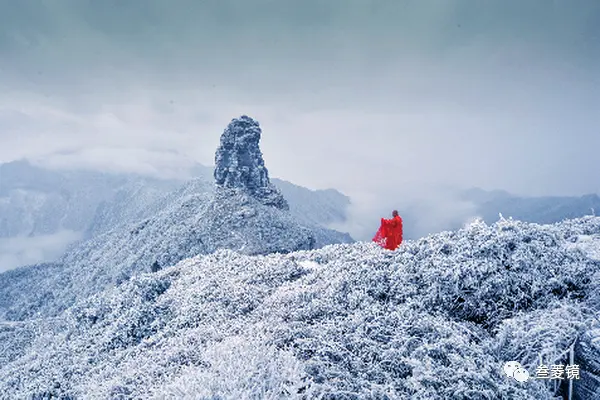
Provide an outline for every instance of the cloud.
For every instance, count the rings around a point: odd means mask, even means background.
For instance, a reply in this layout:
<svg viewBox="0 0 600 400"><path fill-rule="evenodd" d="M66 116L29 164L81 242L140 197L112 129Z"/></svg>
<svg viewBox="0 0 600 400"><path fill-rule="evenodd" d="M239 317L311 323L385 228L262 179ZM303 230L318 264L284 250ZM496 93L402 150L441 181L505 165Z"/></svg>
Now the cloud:
<svg viewBox="0 0 600 400"><path fill-rule="evenodd" d="M355 240L370 241L379 227L381 218L391 218L391 210L398 210L400 215L403 219L404 239L416 239L439 231L459 229L464 223L479 215L477 205L460 197L459 193L451 188L434 185L419 184L400 187L390 187L389 191L383 196L377 192L364 192L352 197L345 222L334 224L330 228L350 233Z"/></svg>
<svg viewBox="0 0 600 400"><path fill-rule="evenodd" d="M174 179L191 178L190 171L197 163L179 153L168 151L154 151L137 147L86 147L76 151L54 153L39 159L31 158L35 164L52 169L69 169L100 170L115 173L125 172L167 179Z"/></svg>
<svg viewBox="0 0 600 400"><path fill-rule="evenodd" d="M0 238L0 272L2 272L19 267L19 266L30 265L42 262L49 262L58 259L64 252L69 244L73 243L81 238L81 234L77 232L66 230L62 230L50 235L29 236L22 236L7 238Z"/></svg>
<svg viewBox="0 0 600 400"><path fill-rule="evenodd" d="M0 4L0 162L26 157L55 166L81 166L167 176L177 175L193 161L212 164L220 135L230 119L245 113L258 119L264 129L262 148L271 174L311 188L336 187L355 199L355 212L369 219L424 197L431 186L499 188L526 195L570 195L598 191L596 172L600 165L595 149L599 147L600 103L600 2L581 0L575 5L564 1L445 2L332 0L327 2L255 0L251 1L140 0L95 2L30 0ZM464 215L464 206L447 195L437 195L438 222L446 212Z"/></svg>

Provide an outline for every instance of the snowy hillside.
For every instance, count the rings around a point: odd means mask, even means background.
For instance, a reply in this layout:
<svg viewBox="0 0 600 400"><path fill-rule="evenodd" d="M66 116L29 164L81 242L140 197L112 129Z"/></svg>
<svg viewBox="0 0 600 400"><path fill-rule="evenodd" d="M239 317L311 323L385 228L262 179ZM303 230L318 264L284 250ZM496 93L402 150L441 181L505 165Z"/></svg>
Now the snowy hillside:
<svg viewBox="0 0 600 400"><path fill-rule="evenodd" d="M187 180L156 179L129 174L108 174L90 171L51 170L23 161L0 164L0 272L23 265L57 260L71 243L107 232L120 226L137 222L155 215L167 203L180 193ZM318 241L352 242L349 235L325 229L330 223L344 218L348 204L348 198L335 190L314 191L280 180L273 180L289 204L291 214L300 222L306 225L314 226ZM204 179L207 183L206 187L212 191L213 169L198 164L190 171L190 176L196 176L195 180Z"/></svg>
<svg viewBox="0 0 600 400"><path fill-rule="evenodd" d="M42 316L53 316L72 304L76 299L86 297L127 280L132 276L149 271L155 264L158 268L172 265L185 258L212 253L219 249L229 249L250 255L313 249L332 243L341 243L353 241L348 235L318 227L302 225L288 212L286 201L278 190L271 184L257 145L259 138L258 122L242 120L241 130L237 130L240 119L235 119L225 131L226 141L232 140L227 134L234 132L244 137L231 148L221 146L216 153L223 161L220 166L222 179L215 184L199 179L191 181L180 189L159 200L153 208L154 214L134 224L126 224L74 246L57 262L28 267L0 274L0 319L21 320ZM247 140L246 132L255 133L254 142ZM253 168L263 172L253 175ZM245 161L248 165L242 165L237 159ZM248 144L253 152L246 152Z"/></svg>
<svg viewBox="0 0 600 400"><path fill-rule="evenodd" d="M97 205L111 200L125 192L137 191L138 202L148 195L138 193L146 188L151 188L155 191L162 188L163 192L171 191L182 184L174 181L165 181L128 174L117 175L90 171L55 171L33 165L25 160L0 165L0 237L31 236L56 233L61 230L81 232L87 230L96 213Z"/></svg>
<svg viewBox="0 0 600 400"><path fill-rule="evenodd" d="M490 226L477 222L457 232L445 232L405 243L398 251L388 252L368 243L332 245L318 250L260 256L241 255L227 250L188 259L162 271L139 276L77 304L54 319L0 324L0 337L6 350L0 354L0 393L11 393L16 398L44 398L51 395L67 398L227 399L332 398L400 399L553 399L554 384L538 380L520 383L503 376L501 366L506 360L518 360L532 372L541 360L566 364L566 352L579 336L584 337L598 328L600 259L600 219L592 217L546 226L504 220ZM574 381L577 399L589 381ZM587 354L575 354L580 361Z"/></svg>
<svg viewBox="0 0 600 400"><path fill-rule="evenodd" d="M162 180L149 184L146 182L135 182L128 186L121 189L110 199L102 202L98 204L93 218L89 223L85 231L87 238L93 237L100 234L111 231L119 226L142 220L156 214L160 210L168 199L172 198L174 194L178 193L185 182Z"/></svg>
<svg viewBox="0 0 600 400"><path fill-rule="evenodd" d="M271 181L276 188L281 192L288 203L290 213L300 222L307 225L316 226L327 227L334 223L338 223L345 222L348 216L348 208L351 202L349 197L334 189L318 190L312 190L292 183L282 179L272 178ZM192 168L191 172L192 176L202 177L211 182L214 174L214 167L210 167L198 164Z"/></svg>
<svg viewBox="0 0 600 400"><path fill-rule="evenodd" d="M319 247L325 244L334 243L349 243L355 240L347 233L339 232L330 228L333 224L346 222L348 215L348 208L350 204L350 198L334 189L320 190L313 190L276 178L270 180L273 184L282 194L288 204L290 214L301 224L311 228L314 233ZM202 177L209 182L214 173L214 168L201 165L196 165L192 170L194 176Z"/></svg>
<svg viewBox="0 0 600 400"><path fill-rule="evenodd" d="M272 182L282 193L286 199L294 199L288 201L290 205L290 212L296 219L307 225L322 226L328 226L334 223L341 223L345 221L347 217L347 209L350 204L350 198L337 191L332 189L324 190L311 190L280 179L273 179Z"/></svg>
<svg viewBox="0 0 600 400"><path fill-rule="evenodd" d="M23 265L55 260L61 256L70 244L90 236L114 228L113 224L131 222L145 213L152 212L152 205L166 193L180 186L181 182L161 180L126 174L119 175L88 171L55 171L33 165L26 161L0 164L0 272Z"/></svg>
<svg viewBox="0 0 600 400"><path fill-rule="evenodd" d="M350 201L348 197L334 189L322 190L311 190L280 179L272 179L273 184L282 194L289 206L290 214L301 224L312 227L319 236L318 241L328 243L335 237L334 242L351 242L354 240L347 234L326 228L332 223L344 221ZM163 186L142 184L138 184L122 189L109 201L99 204L96 214L87 231L88 236L94 236L100 233L106 232L123 224L139 221L154 215L173 199L177 197L181 190L166 191ZM193 170L197 175L192 181L198 182L203 180L208 183L212 181L213 168L197 165ZM208 191L212 190L212 186L207 184ZM173 181L171 185L175 185L179 182Z"/></svg>

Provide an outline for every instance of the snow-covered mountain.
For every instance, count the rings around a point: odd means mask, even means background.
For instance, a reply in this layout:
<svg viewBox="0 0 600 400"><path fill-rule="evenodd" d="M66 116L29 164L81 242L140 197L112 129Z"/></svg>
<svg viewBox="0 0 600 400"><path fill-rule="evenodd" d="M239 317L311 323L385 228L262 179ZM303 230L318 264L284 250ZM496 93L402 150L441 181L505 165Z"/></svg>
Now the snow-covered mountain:
<svg viewBox="0 0 600 400"><path fill-rule="evenodd" d="M347 218L347 209L350 205L351 201L349 197L334 189L320 190L311 190L280 179L273 179L272 182L282 193L286 199L293 199L293 201L288 200L291 214L299 221L305 224L313 226L329 226L336 223L343 223Z"/></svg>
<svg viewBox="0 0 600 400"><path fill-rule="evenodd" d="M288 203L290 213L300 222L307 225L314 226L328 227L333 224L337 224L345 222L348 217L348 208L351 203L351 199L347 196L334 189L318 190L312 190L278 178L270 178L273 185L281 192ZM205 166L197 163L191 170L192 176L201 177L208 181L212 181L214 174L214 167Z"/></svg>
<svg viewBox="0 0 600 400"><path fill-rule="evenodd" d="M0 165L0 272L23 265L58 259L70 244L113 228L115 224L131 222L153 210L152 205L167 193L180 186L182 182L162 180L127 174L116 175L92 171L56 171L37 166L25 161L18 161Z"/></svg>
<svg viewBox="0 0 600 400"><path fill-rule="evenodd" d="M87 230L96 216L98 205L116 200L128 193L135 193L135 201L140 202L140 208L155 198L151 194L157 191L156 198L180 186L182 182L156 179L128 174L111 174L92 171L56 171L34 165L27 161L24 160L0 164L0 237L31 236L52 234L64 230L83 232ZM134 198L130 195L128 201Z"/></svg>
<svg viewBox="0 0 600 400"><path fill-rule="evenodd" d="M223 399L338 398L391 399L550 399L567 389L566 380L556 389L553 381L536 380L520 383L503 375L502 364L516 359L533 375L538 364L568 364L569 349L575 343L575 359L581 366L581 380L573 381L576 400L599 398L600 388L593 380L598 373L585 368L595 365L589 355L600 354L598 314L600 307L600 218L589 217L548 226L505 220L489 225L478 221L457 232L445 232L407 243L392 253L369 243L331 245L319 250L257 256L243 255L227 250L188 259L156 273L143 274L79 302L53 319L0 324L0 339L5 350L0 355L0 392L18 398L68 398Z"/></svg>
<svg viewBox="0 0 600 400"><path fill-rule="evenodd" d="M581 196L524 196L512 194L503 190L485 190L478 188L465 189L441 185L425 192L425 195L416 195L414 199L405 202L399 209L404 221L405 239L417 239L428 234L448 230L456 230L475 218L481 218L488 224L494 223L500 215L527 222L549 224L575 218L592 215L597 215L600 208L600 196L592 193ZM349 221L354 220L351 215Z"/></svg>
<svg viewBox="0 0 600 400"><path fill-rule="evenodd" d="M163 208L164 204L180 192L180 190L187 182L174 180L162 180L150 183L146 182L134 182L116 192L113 197L97 204L93 218L89 223L85 230L85 238L90 238L112 230L120 226L139 221L154 215Z"/></svg>
<svg viewBox="0 0 600 400"><path fill-rule="evenodd" d="M180 190L190 179L185 177L180 180L158 179L128 174L112 174L89 171L74 171L52 170L23 161L0 164L0 271L31 263L56 260L74 241L90 238L121 226L137 222L153 216L181 192ZM281 192L288 203L291 215L304 225L312 226L321 242L337 234L337 242L352 241L349 235L325 229L332 223L343 221L349 205L349 198L333 189L313 191L282 180L273 179L273 183ZM214 168L197 164L190 172L191 181L205 180L207 190L212 190Z"/></svg>
<svg viewBox="0 0 600 400"><path fill-rule="evenodd" d="M98 202L86 229L91 237L72 246L59 260L0 273L0 398L125 399L218 399L342 398L389 399L551 399L568 389L540 379L521 384L502 374L502 363L517 359L533 374L538 364L567 364L570 351L581 368L581 379L574 383L575 400L600 398L600 323L600 218L589 217L545 225L503 219L491 225L479 220L456 232L444 232L404 243L398 251L388 252L371 243L339 243L352 238L322 226L342 219L348 199L331 191L313 191L271 181L258 145L262 131L257 122L246 116L234 119L223 132L213 168L203 167L204 173L174 190L139 182L125 183ZM31 190L24 182L12 182L7 199L18 190ZM482 205L499 194L470 193ZM299 200L297 208L284 194ZM42 190L53 193L55 183ZM45 210L31 220L44 219Z"/></svg>
<svg viewBox="0 0 600 400"><path fill-rule="evenodd" d="M255 152L261 135L258 123L247 117L233 120L223 134L223 144L217 151L218 169L216 186L201 179L193 180L178 190L159 200L153 208L155 214L133 224L126 224L74 246L57 262L14 270L0 275L0 319L21 320L38 316L53 316L72 304L76 299L88 296L113 285L118 285L132 276L159 267L170 266L183 259L225 248L248 254L286 253L303 249L312 249L333 243L351 242L349 235L319 227L303 225L289 213L287 202L275 186L271 184L260 152ZM254 174L252 168L257 168L262 173ZM235 141L238 134L243 140ZM228 147L233 140L233 148Z"/></svg>
<svg viewBox="0 0 600 400"><path fill-rule="evenodd" d="M505 191L486 191L475 188L462 193L463 198L474 203L479 216L489 223L495 221L500 213L505 216L524 221L540 223L544 224L557 222L567 219L572 219L594 214L600 212L600 197L596 194L589 194L581 196L555 196L525 197L513 195Z"/></svg>

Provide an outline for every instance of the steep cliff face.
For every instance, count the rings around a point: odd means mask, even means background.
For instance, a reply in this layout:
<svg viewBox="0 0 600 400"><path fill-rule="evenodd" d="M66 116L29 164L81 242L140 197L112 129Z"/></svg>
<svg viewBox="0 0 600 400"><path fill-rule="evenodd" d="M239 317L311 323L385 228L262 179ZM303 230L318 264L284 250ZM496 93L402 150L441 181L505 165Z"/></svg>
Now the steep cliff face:
<svg viewBox="0 0 600 400"><path fill-rule="evenodd" d="M281 193L270 181L259 144L262 132L259 123L253 119L244 115L231 121L221 136L220 145L216 152L214 176L217 186L222 188L237 189L246 192L264 204L288 211L289 206Z"/></svg>

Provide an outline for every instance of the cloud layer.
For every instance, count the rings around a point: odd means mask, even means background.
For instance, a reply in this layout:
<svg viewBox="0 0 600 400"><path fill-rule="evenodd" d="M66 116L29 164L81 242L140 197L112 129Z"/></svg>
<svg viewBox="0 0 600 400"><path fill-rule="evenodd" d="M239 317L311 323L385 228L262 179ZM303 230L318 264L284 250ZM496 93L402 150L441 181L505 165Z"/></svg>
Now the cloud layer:
<svg viewBox="0 0 600 400"><path fill-rule="evenodd" d="M42 262L52 261L58 259L66 249L68 245L80 239L82 234L67 230L62 230L51 235L42 235L30 237L23 236L8 238L0 238L0 273L24 265L30 265Z"/></svg>
<svg viewBox="0 0 600 400"><path fill-rule="evenodd" d="M311 188L336 187L365 205L359 213L368 215L418 197L436 185L499 188L523 194L578 194L598 191L600 104L600 4L595 0L474 2L470 1L273 1L130 0L126 1L28 0L0 4L0 162L26 157L57 165L133 171L168 176L177 175L194 161L212 164L219 136L230 119L244 113L259 119L264 129L262 146L271 174ZM438 210L462 208L450 199L440 198Z"/></svg>

